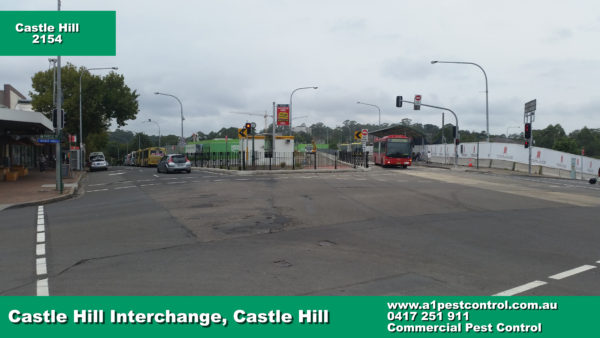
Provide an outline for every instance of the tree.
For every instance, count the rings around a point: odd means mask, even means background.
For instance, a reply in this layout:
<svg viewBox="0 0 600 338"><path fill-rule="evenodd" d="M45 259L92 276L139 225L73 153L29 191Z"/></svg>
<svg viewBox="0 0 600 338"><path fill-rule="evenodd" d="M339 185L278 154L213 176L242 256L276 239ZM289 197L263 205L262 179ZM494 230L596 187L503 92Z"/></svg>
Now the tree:
<svg viewBox="0 0 600 338"><path fill-rule="evenodd" d="M135 119L139 108L137 99L139 95L125 84L123 75L112 72L103 77L91 74L83 67L77 69L73 64L69 63L61 69L63 99L62 107L65 111L65 125L64 132L79 135L79 84L81 76L82 90L82 110L83 140L86 145L88 152L101 149L108 143L107 134L111 121L116 121L118 126L124 126L127 120ZM32 99L32 106L35 111L44 112L48 116L54 107L53 99L53 69L37 72L32 78L32 87L34 91L29 93Z"/></svg>

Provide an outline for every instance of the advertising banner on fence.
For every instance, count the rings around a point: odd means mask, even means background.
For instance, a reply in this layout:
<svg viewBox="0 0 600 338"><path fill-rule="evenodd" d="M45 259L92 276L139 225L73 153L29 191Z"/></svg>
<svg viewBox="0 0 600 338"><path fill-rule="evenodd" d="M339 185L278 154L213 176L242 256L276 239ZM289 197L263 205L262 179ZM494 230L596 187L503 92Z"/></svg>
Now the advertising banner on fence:
<svg viewBox="0 0 600 338"><path fill-rule="evenodd" d="M289 113L289 105L287 104L278 104L277 107L277 125L280 126L289 126L289 120L290 122Z"/></svg>
<svg viewBox="0 0 600 338"><path fill-rule="evenodd" d="M483 160L488 159L492 160L514 162L524 164L528 164L529 158L529 149L524 148L522 144L506 143L491 143L481 142L478 144L474 142L462 143L458 146L458 157L462 159L474 159L478 157ZM582 172L587 175L596 175L600 167L600 160L594 158L562 152L546 148L532 147L532 156L531 161L532 165L540 166L554 169L571 170L571 161L574 160L575 164L575 170L578 174ZM425 151L430 150L434 158L452 157L454 156L454 145L450 144L442 145L425 145ZM416 146L414 151L421 151L421 146Z"/></svg>

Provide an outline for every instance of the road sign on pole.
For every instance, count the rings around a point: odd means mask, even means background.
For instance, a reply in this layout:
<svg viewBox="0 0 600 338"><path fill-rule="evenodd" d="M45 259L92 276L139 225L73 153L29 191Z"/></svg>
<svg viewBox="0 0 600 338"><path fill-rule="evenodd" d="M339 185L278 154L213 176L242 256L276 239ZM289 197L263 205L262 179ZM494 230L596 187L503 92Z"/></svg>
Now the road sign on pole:
<svg viewBox="0 0 600 338"><path fill-rule="evenodd" d="M362 138L362 131L356 131L354 134L354 139L357 140L361 140Z"/></svg>
<svg viewBox="0 0 600 338"><path fill-rule="evenodd" d="M420 110L421 99L421 95L417 94L416 96L415 94L414 105L414 110Z"/></svg>

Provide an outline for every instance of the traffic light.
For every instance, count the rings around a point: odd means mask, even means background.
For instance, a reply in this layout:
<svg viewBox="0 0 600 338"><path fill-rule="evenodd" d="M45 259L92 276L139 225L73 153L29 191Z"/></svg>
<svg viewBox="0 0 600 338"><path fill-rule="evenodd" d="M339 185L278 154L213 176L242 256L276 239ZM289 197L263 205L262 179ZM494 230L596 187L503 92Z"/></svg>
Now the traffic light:
<svg viewBox="0 0 600 338"><path fill-rule="evenodd" d="M524 130L525 139L530 139L531 137L531 123L525 123L525 132Z"/></svg>
<svg viewBox="0 0 600 338"><path fill-rule="evenodd" d="M247 135L251 135L252 133L252 124L250 123L246 123L245 126L246 132L247 130Z"/></svg>
<svg viewBox="0 0 600 338"><path fill-rule="evenodd" d="M53 126L56 130L58 122L58 112L56 108L52 111L53 116L52 120L53 122ZM61 109L61 122L60 129L64 129L65 121L64 109Z"/></svg>
<svg viewBox="0 0 600 338"><path fill-rule="evenodd" d="M396 99L396 107L402 107L402 105L403 97L401 96L397 96Z"/></svg>
<svg viewBox="0 0 600 338"><path fill-rule="evenodd" d="M524 148L529 148L529 140L525 140L524 144Z"/></svg>
<svg viewBox="0 0 600 338"><path fill-rule="evenodd" d="M460 141L457 137L455 140L455 145L457 145L457 147L460 143Z"/></svg>

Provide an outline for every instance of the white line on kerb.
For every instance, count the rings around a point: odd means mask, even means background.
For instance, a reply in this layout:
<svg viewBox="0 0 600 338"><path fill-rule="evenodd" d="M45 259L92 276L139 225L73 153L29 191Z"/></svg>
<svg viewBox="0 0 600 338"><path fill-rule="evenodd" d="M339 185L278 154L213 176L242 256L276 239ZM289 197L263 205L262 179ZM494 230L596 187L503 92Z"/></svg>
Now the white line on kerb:
<svg viewBox="0 0 600 338"><path fill-rule="evenodd" d="M541 281L534 281L529 283L528 283L496 294L493 296L512 296L532 289L546 284L548 283Z"/></svg>
<svg viewBox="0 0 600 338"><path fill-rule="evenodd" d="M561 273L550 276L549 278L557 280L560 280L571 276L580 273L596 268L596 266L588 265L584 265L570 270L565 271Z"/></svg>
<svg viewBox="0 0 600 338"><path fill-rule="evenodd" d="M37 281L37 296L49 296L48 279L41 279Z"/></svg>

